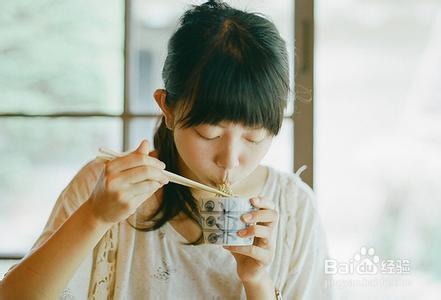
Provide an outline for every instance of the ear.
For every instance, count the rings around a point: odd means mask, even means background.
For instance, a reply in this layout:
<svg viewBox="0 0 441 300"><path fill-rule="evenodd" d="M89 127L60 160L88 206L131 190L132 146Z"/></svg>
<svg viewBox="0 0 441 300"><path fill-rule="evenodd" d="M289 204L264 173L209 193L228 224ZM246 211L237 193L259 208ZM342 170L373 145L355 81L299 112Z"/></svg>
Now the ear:
<svg viewBox="0 0 441 300"><path fill-rule="evenodd" d="M174 125L174 115L173 108L168 106L167 107L166 101L167 91L163 89L156 89L153 95L155 100L160 108L162 112L165 117L165 122L166 120L167 127L173 127Z"/></svg>

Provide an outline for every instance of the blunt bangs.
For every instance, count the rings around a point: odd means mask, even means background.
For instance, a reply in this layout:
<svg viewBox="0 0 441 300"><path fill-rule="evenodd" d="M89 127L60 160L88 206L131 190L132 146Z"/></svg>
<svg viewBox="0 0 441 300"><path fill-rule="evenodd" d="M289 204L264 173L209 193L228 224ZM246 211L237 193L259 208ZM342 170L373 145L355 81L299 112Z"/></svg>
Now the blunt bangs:
<svg viewBox="0 0 441 300"><path fill-rule="evenodd" d="M190 82L185 98L183 109L182 126L189 127L204 124L210 124L214 125L222 121L229 121L253 128L265 128L273 135L278 135L283 121L283 112L286 106L289 83L284 82L282 75L275 72L276 68L272 67L270 63L264 61L269 58L261 57L238 58L218 51L213 51L207 62L201 62L202 67L197 68L196 76Z"/></svg>

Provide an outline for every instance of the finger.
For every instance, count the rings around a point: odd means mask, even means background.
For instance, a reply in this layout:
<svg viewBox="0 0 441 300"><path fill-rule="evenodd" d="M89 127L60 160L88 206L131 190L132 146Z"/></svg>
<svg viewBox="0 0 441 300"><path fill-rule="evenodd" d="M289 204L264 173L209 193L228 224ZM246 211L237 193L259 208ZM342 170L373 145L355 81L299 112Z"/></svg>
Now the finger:
<svg viewBox="0 0 441 300"><path fill-rule="evenodd" d="M117 158L111 161L107 162L106 170L107 174L117 173L126 170L137 167L142 165L146 165L158 168L159 169L165 169L165 164L159 160L153 157L140 153L133 153L123 157Z"/></svg>
<svg viewBox="0 0 441 300"><path fill-rule="evenodd" d="M144 181L131 185L128 191L131 197L137 197L143 195L150 197L152 194L162 187L164 185L156 181Z"/></svg>
<svg viewBox="0 0 441 300"><path fill-rule="evenodd" d="M243 237L253 236L256 237L269 239L271 236L272 229L267 226L259 225L253 225L238 231L237 234L238 236Z"/></svg>
<svg viewBox="0 0 441 300"><path fill-rule="evenodd" d="M265 238L255 238L253 242L253 244L259 247L266 249L271 249L270 240L271 239Z"/></svg>
<svg viewBox="0 0 441 300"><path fill-rule="evenodd" d="M257 208L268 209L273 209L275 208L275 204L270 200L265 197L261 196L257 196L259 197L254 197L250 199L250 203L255 207Z"/></svg>
<svg viewBox="0 0 441 300"><path fill-rule="evenodd" d="M159 155L157 150L153 150L149 152L148 155L155 158L159 158Z"/></svg>
<svg viewBox="0 0 441 300"><path fill-rule="evenodd" d="M139 146L131 153L120 158L116 158L108 163L108 172L118 172L122 170L131 168L136 167L140 163L144 163L148 164L155 165L159 168L165 168L165 164L157 159L157 156L154 155L152 156L149 155L149 142L146 140L142 140ZM136 157L137 161L132 161L131 159L127 160L127 157ZM156 154L155 150L151 152Z"/></svg>
<svg viewBox="0 0 441 300"><path fill-rule="evenodd" d="M160 183L165 184L169 182L168 178L161 170L154 167L148 166L138 166L138 167L123 171L118 174L113 180L113 184L117 185L127 183L133 184L147 180L156 181ZM113 176L108 176L111 178Z"/></svg>
<svg viewBox="0 0 441 300"><path fill-rule="evenodd" d="M148 141L144 139L145 140L142 140L140 144L136 150L133 152L137 153L135 152L142 154L148 155L149 153L149 145Z"/></svg>
<svg viewBox="0 0 441 300"><path fill-rule="evenodd" d="M124 197L129 200L127 200L127 204L131 213L134 213L139 206L145 201L151 197L152 193L153 190L160 187L158 182L153 182L150 186L150 192L143 193L135 196L132 196L128 194L124 194ZM127 190L126 193L128 193Z"/></svg>
<svg viewBox="0 0 441 300"><path fill-rule="evenodd" d="M243 214L241 218L243 222L250 224L259 222L266 223L276 222L278 218L278 214L275 210L269 209L261 209L259 210L246 213L248 214Z"/></svg>
<svg viewBox="0 0 441 300"><path fill-rule="evenodd" d="M266 249L253 245L248 245L250 246L222 246L226 249L232 252L244 255L253 258L259 262L264 265L268 265L270 262L271 258L271 254L270 250Z"/></svg>

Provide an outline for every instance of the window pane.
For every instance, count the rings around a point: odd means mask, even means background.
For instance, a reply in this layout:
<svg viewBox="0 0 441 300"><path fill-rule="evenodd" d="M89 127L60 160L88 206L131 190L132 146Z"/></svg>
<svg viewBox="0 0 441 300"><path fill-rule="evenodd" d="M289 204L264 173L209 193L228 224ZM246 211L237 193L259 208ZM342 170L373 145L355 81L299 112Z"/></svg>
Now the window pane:
<svg viewBox="0 0 441 300"><path fill-rule="evenodd" d="M118 0L75 1L71 0L53 2L49 0L27 1L2 0L2 8L0 12L0 91L1 97L0 112L49 113L67 111L98 111L112 113L122 112L123 86L123 71L124 1Z"/></svg>
<svg viewBox="0 0 441 300"><path fill-rule="evenodd" d="M129 149L136 149L140 143L144 139L149 140L151 152L154 148L153 143L153 137L154 131L156 127L157 119L155 118L134 118L130 123L130 130L129 137L130 135L129 145Z"/></svg>
<svg viewBox="0 0 441 300"><path fill-rule="evenodd" d="M0 259L0 278L3 278L5 274L8 270L11 267L15 264L19 262L19 260L17 259Z"/></svg>
<svg viewBox="0 0 441 300"><path fill-rule="evenodd" d="M0 249L0 256L17 255L24 255L41 232L58 196L80 168L97 155L97 150L100 146L118 150L122 149L121 132L122 132L120 119L88 118L62 118L58 119L36 118L9 118L0 120L0 234L1 238Z"/></svg>
<svg viewBox="0 0 441 300"><path fill-rule="evenodd" d="M293 135L293 125L291 119L285 119L281 130L278 136L274 138L272 146L264 159L263 158L262 164L269 165L281 170L288 172L292 172L293 160L293 141L292 143ZM156 127L157 119L137 118L130 122L130 149L135 149L139 144L141 140L147 138L151 143L153 150L153 134Z"/></svg>
<svg viewBox="0 0 441 300"><path fill-rule="evenodd" d="M316 87L316 188L324 221L329 237L332 257L340 262L348 262L366 246L372 247L380 260L392 260L392 274L385 274L386 269L380 269L369 287L363 284L363 274L338 275L335 282L340 299L437 299L441 293L441 221L439 217L441 198L441 156L441 97L441 2L436 0L416 1L322 1L317 2ZM406 259L410 260L410 275L401 275L395 264ZM349 280L353 280L351 288L346 288Z"/></svg>
<svg viewBox="0 0 441 300"><path fill-rule="evenodd" d="M135 112L152 113L160 112L152 96L155 89L164 87L161 75L163 65L167 52L167 42L176 29L179 17L190 7L190 2L174 0L167 1L153 0L132 0L132 15L129 65L130 69L130 109ZM263 1L240 0L227 2L234 7L262 13L268 16L277 26L282 36L286 40L289 53L290 62L291 78L293 73L294 20L293 16L294 10L293 6L294 2L289 0ZM287 115L292 114L293 106L293 101L290 99Z"/></svg>

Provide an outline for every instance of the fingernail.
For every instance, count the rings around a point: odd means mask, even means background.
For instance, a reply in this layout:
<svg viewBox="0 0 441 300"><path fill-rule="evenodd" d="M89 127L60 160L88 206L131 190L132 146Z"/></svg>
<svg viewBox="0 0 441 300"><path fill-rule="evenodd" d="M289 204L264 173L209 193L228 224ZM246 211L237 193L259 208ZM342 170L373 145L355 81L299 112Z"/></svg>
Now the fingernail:
<svg viewBox="0 0 441 300"><path fill-rule="evenodd" d="M257 198L253 198L253 203L255 204L259 204L260 200L260 199L256 197Z"/></svg>
<svg viewBox="0 0 441 300"><path fill-rule="evenodd" d="M246 230L239 230L237 233L237 235L242 236L246 234Z"/></svg>
<svg viewBox="0 0 441 300"><path fill-rule="evenodd" d="M243 217L244 220L248 222L249 221L251 221L252 217L252 215L250 214L245 214Z"/></svg>

